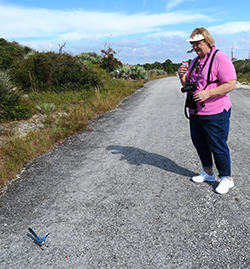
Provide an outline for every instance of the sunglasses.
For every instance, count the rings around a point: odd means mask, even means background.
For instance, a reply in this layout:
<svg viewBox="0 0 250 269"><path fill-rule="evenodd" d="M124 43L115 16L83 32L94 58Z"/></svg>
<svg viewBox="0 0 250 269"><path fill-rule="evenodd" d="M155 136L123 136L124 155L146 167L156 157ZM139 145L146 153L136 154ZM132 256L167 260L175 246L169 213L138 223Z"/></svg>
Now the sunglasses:
<svg viewBox="0 0 250 269"><path fill-rule="evenodd" d="M191 44L193 48L200 45L203 40L195 42L193 42Z"/></svg>

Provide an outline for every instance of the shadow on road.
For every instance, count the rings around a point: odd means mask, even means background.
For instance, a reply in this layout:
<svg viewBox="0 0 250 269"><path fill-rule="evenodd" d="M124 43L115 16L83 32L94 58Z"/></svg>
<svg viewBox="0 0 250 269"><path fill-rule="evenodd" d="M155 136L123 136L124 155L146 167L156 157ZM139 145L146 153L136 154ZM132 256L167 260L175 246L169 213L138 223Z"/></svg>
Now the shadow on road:
<svg viewBox="0 0 250 269"><path fill-rule="evenodd" d="M125 160L130 164L138 165L145 164L157 167L161 169L181 175L185 176L189 176L191 177L198 174L192 171L187 169L180 166L170 159L161 155L155 153L151 153L141 149L133 147L125 146L114 145L110 145L105 149L112 152L112 154L120 154L122 155L120 159L121 161Z"/></svg>

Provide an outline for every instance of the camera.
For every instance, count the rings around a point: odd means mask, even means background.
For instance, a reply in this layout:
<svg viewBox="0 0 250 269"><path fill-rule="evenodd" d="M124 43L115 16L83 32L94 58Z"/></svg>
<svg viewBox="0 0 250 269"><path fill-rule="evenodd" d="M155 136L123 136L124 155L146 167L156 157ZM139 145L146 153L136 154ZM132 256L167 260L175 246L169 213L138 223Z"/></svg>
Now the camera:
<svg viewBox="0 0 250 269"><path fill-rule="evenodd" d="M197 88L196 82L187 82L185 86L181 88L181 90L183 93L188 92L194 92L198 89Z"/></svg>
<svg viewBox="0 0 250 269"><path fill-rule="evenodd" d="M192 109L197 109L197 105L193 98L193 91L194 93L197 89L197 87L196 82L187 82L185 86L181 88L181 90L184 94L186 92L188 93L186 99L185 107L188 107ZM205 105L203 101L201 104L202 107L205 107Z"/></svg>
<svg viewBox="0 0 250 269"><path fill-rule="evenodd" d="M197 87L196 82L187 82L185 86L181 88L181 90L183 93L187 92L187 94L185 106L186 107L193 109L197 109L197 105L195 101L193 99L193 91L194 93L197 89Z"/></svg>

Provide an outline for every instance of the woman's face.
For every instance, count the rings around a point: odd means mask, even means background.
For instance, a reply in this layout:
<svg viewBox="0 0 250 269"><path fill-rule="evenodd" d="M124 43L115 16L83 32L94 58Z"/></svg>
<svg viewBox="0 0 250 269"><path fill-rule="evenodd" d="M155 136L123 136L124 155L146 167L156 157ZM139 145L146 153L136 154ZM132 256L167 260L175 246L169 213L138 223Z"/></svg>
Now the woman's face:
<svg viewBox="0 0 250 269"><path fill-rule="evenodd" d="M207 42L203 40L195 42L191 42L191 46L192 45L194 50L200 58L206 57L205 56L210 50L210 48Z"/></svg>

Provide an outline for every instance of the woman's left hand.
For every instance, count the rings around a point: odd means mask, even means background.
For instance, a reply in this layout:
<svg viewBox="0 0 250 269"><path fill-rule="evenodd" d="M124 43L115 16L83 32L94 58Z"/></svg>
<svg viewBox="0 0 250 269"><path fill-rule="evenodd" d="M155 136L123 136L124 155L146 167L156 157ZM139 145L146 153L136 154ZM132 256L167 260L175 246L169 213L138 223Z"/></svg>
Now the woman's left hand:
<svg viewBox="0 0 250 269"><path fill-rule="evenodd" d="M199 102L203 102L207 99L211 97L221 96L226 94L234 89L236 85L236 80L231 80L223 83L217 87L210 89L203 90L196 93L193 96L194 101Z"/></svg>
<svg viewBox="0 0 250 269"><path fill-rule="evenodd" d="M199 102L203 102L210 97L210 94L208 90L204 90L200 91L194 94L193 97L194 101Z"/></svg>

